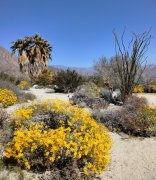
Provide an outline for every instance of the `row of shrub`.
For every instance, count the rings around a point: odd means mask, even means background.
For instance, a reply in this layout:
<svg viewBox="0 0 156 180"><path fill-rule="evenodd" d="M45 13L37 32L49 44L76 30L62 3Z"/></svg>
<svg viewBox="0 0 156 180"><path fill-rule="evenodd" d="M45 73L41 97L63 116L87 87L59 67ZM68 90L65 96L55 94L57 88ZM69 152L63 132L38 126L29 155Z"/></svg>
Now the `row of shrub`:
<svg viewBox="0 0 156 180"><path fill-rule="evenodd" d="M138 85L139 86L135 86L133 90L133 93L145 93L143 92L148 93L156 93L156 85L150 85L146 86Z"/></svg>
<svg viewBox="0 0 156 180"><path fill-rule="evenodd" d="M74 70L66 69L68 70L54 70L46 69L40 74L38 78L36 78L33 80L33 84L37 84L42 87L51 86L56 85L57 86L56 91L61 92L67 93L72 92L74 92L78 86L83 85L83 84L88 82L93 83L98 87L105 87L105 83L102 77L95 75L89 76L85 75L81 75Z"/></svg>
<svg viewBox="0 0 156 180"><path fill-rule="evenodd" d="M21 74L17 76L10 75L5 72L1 71L0 74L0 80L10 82L12 84L17 85L22 81L30 82L30 79L26 76L22 74Z"/></svg>
<svg viewBox="0 0 156 180"><path fill-rule="evenodd" d="M47 170L55 170L54 177L55 179L56 172L59 172L59 179L83 179L87 178L91 179L95 174L99 174L106 169L110 161L110 157L111 139L105 127L94 120L88 112L77 106L73 106L69 103L58 100L50 101L46 101L38 104L25 107L15 111L12 116L11 124L9 129L13 129L7 137L9 139L5 149L5 156L7 160L7 163L12 162L20 166L29 170L35 170L40 171Z"/></svg>
<svg viewBox="0 0 156 180"><path fill-rule="evenodd" d="M51 86L56 86L54 87L58 87L54 89L58 92L62 92L65 93L74 92L76 88L84 82L84 77L76 72L75 70L68 70L70 69L64 70L60 70L56 71L48 69L45 69L39 76L39 77L34 79L33 82L33 84L37 84L42 87L42 86L45 87L50 85Z"/></svg>

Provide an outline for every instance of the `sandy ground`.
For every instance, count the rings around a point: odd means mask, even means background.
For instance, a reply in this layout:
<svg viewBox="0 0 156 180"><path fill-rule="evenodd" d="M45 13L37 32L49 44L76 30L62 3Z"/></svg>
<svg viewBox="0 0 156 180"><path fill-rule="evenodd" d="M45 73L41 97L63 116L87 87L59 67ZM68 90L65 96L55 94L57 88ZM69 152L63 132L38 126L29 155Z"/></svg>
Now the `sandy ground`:
<svg viewBox="0 0 156 180"><path fill-rule="evenodd" d="M34 94L36 96L37 100L39 100L43 101L47 99L54 99L58 98L65 101L69 101L69 96L73 95L71 93L67 94L59 93L51 93L51 89L46 88L44 89L40 89L30 88L30 90L25 92L30 92Z"/></svg>
<svg viewBox="0 0 156 180"><path fill-rule="evenodd" d="M152 106L156 107L156 93L138 93L140 94L136 94L136 96L141 97L142 97L146 98L149 105Z"/></svg>
<svg viewBox="0 0 156 180"><path fill-rule="evenodd" d="M113 141L113 146L111 152L111 162L107 170L99 176L104 180L156 180L156 138L133 138L123 134L121 135L120 135L116 133L110 133L111 136ZM147 94L143 93L145 94L136 94L137 96L146 98L149 105L153 107L156 107L156 94Z"/></svg>
<svg viewBox="0 0 156 180"><path fill-rule="evenodd" d="M67 94L59 93L51 93L51 89L46 88L44 89L39 89L31 88L27 91L24 92L28 93L27 92L34 94L36 96L36 100L35 98L34 103L38 102L39 101L45 101L47 99L55 99L57 98L65 101L69 101L69 97L73 95L71 93ZM8 107L7 110L7 111L10 115L14 110L19 109L19 107L22 105L20 104L16 104L16 105ZM33 102L29 102L27 103L21 104L26 106L28 105L32 103Z"/></svg>
<svg viewBox="0 0 156 180"><path fill-rule="evenodd" d="M156 180L156 138L146 138L142 139L138 138L130 138L125 136L127 135L122 135L122 136L115 133L110 133L112 137L113 141L113 147L111 151L111 162L107 170L103 173L101 175L102 180Z"/></svg>
<svg viewBox="0 0 156 180"><path fill-rule="evenodd" d="M110 133L111 136L113 141L113 146L111 150L111 162L107 170L100 175L101 179L104 180L156 180L156 138L133 138L123 134L120 135L115 133ZM31 92L36 95L37 99L36 101L38 100L42 100L59 98L63 100L68 101L71 94L49 93L49 89L37 89L31 88L30 91ZM149 105L154 106L156 106L156 94L137 94L137 96L141 96L147 98ZM8 112L12 112L14 109L19 107L19 105L16 106L8 108Z"/></svg>

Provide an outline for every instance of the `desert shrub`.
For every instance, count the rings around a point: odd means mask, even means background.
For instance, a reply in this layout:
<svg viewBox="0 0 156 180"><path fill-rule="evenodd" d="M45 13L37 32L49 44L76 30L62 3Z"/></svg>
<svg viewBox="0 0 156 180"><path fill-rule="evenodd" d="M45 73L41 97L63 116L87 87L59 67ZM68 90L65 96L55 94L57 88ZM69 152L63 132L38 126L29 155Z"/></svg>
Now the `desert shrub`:
<svg viewBox="0 0 156 180"><path fill-rule="evenodd" d="M110 89L102 88L100 90L100 97L105 100L105 101L109 103L113 103L112 95L112 91Z"/></svg>
<svg viewBox="0 0 156 180"><path fill-rule="evenodd" d="M21 81L25 81L29 82L30 80L27 76L20 74L20 76L16 76L10 75L5 72L0 72L0 80L5 81L7 81L9 84L9 82L15 85L18 85Z"/></svg>
<svg viewBox="0 0 156 180"><path fill-rule="evenodd" d="M8 89L0 89L0 103L2 103L4 107L5 107L15 104L17 101L17 96L16 95L12 90Z"/></svg>
<svg viewBox="0 0 156 180"><path fill-rule="evenodd" d="M58 87L58 91L61 92L67 93L72 92L74 92L76 88L84 82L84 80L82 76L78 74L74 69L73 71L68 69L66 71L64 70L58 71L54 79L53 84L57 85Z"/></svg>
<svg viewBox="0 0 156 180"><path fill-rule="evenodd" d="M156 93L156 85L150 85L151 93Z"/></svg>
<svg viewBox="0 0 156 180"><path fill-rule="evenodd" d="M139 86L135 86L133 90L133 93L143 93L144 91L144 89L142 85L137 85Z"/></svg>
<svg viewBox="0 0 156 180"><path fill-rule="evenodd" d="M21 81L18 85L19 89L24 90L28 90L30 87L31 86L29 82L25 81Z"/></svg>
<svg viewBox="0 0 156 180"><path fill-rule="evenodd" d="M8 89L13 91L14 93L15 95L16 93L17 98L17 102L27 102L29 100L34 100L35 98L35 96L31 93L27 93L23 92L15 85L7 81L0 80L0 88L3 89Z"/></svg>
<svg viewBox="0 0 156 180"><path fill-rule="evenodd" d="M47 101L33 106L27 107L24 109L17 110L15 113L14 119L18 125L14 132L14 136L10 142L9 141L5 150L5 154L8 159L12 158L17 161L17 163L24 167L28 169L45 169L49 168L53 169L56 168L61 170L76 163L76 165L80 172L87 175L96 173L100 173L107 168L110 161L110 155L109 151L111 147L111 140L108 134L106 129L103 125L99 124L92 118L90 114L83 109L76 106L71 106L71 103L65 102L58 100L53 101Z"/></svg>
<svg viewBox="0 0 156 180"><path fill-rule="evenodd" d="M144 86L144 91L148 93L156 93L156 85L148 85Z"/></svg>
<svg viewBox="0 0 156 180"><path fill-rule="evenodd" d="M107 102L101 95L101 92L99 87L93 83L91 82L87 83L85 83L85 84L78 87L74 93L70 100L73 104L77 104L81 107L97 108L102 108L106 107L108 103Z"/></svg>
<svg viewBox="0 0 156 180"><path fill-rule="evenodd" d="M156 134L156 109L149 107L146 102L145 99L133 96L127 98L123 107L118 110L105 112L96 112L94 113L94 117L99 120L107 126L110 130L115 131L122 131L128 134L132 134L132 135L148 137L151 136L155 136Z"/></svg>
<svg viewBox="0 0 156 180"><path fill-rule="evenodd" d="M96 75L91 75L93 76L89 76L87 79L87 81L91 82L95 84L99 87L105 87L105 82L102 76Z"/></svg>
<svg viewBox="0 0 156 180"><path fill-rule="evenodd" d="M16 77L8 75L8 74L4 72L0 72L0 80L11 81L9 82L16 83Z"/></svg>
<svg viewBox="0 0 156 180"><path fill-rule="evenodd" d="M36 96L33 94L29 92L27 92L23 94L22 92L23 96L24 94L24 99L27 100L34 101L32 100L36 99Z"/></svg>
<svg viewBox="0 0 156 180"><path fill-rule="evenodd" d="M53 81L55 76L55 72L51 70L47 69L43 70L39 76L33 80L34 82L32 83L42 86L46 86L51 85Z"/></svg>
<svg viewBox="0 0 156 180"><path fill-rule="evenodd" d="M86 94L87 94L92 97L99 97L100 89L96 84L89 82L88 82L84 84L84 88L87 88L85 90Z"/></svg>
<svg viewBox="0 0 156 180"><path fill-rule="evenodd" d="M2 128L5 121L7 120L8 116L6 112L0 107L0 128Z"/></svg>

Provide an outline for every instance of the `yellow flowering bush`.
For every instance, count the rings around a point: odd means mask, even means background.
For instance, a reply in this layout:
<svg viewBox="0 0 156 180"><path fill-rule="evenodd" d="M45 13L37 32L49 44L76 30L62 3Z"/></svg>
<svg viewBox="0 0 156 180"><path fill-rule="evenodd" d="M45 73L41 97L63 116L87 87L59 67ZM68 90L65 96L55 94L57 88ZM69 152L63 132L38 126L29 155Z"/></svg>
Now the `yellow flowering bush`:
<svg viewBox="0 0 156 180"><path fill-rule="evenodd" d="M49 69L46 69L42 71L38 77L34 79L34 83L39 85L42 86L46 86L51 85L56 75L55 76L55 72Z"/></svg>
<svg viewBox="0 0 156 180"><path fill-rule="evenodd" d="M5 107L15 104L17 101L17 97L15 93L11 90L7 89L0 89L0 103L2 103L4 107Z"/></svg>
<svg viewBox="0 0 156 180"><path fill-rule="evenodd" d="M21 81L18 85L18 87L22 90L26 90L30 88L30 83L26 81Z"/></svg>
<svg viewBox="0 0 156 180"><path fill-rule="evenodd" d="M136 86L135 86L133 90L133 93L143 93L144 91L143 87L140 85Z"/></svg>
<svg viewBox="0 0 156 180"><path fill-rule="evenodd" d="M87 82L89 83L85 83L86 89L86 93L89 95L87 96L95 97L99 97L100 89L97 85L91 82ZM84 88L85 88L85 87L84 86Z"/></svg>
<svg viewBox="0 0 156 180"><path fill-rule="evenodd" d="M24 121L29 120L32 116L34 109L32 106L31 108L27 107L29 108L24 108L16 110L12 115L12 119L13 119L16 125L21 125Z"/></svg>
<svg viewBox="0 0 156 180"><path fill-rule="evenodd" d="M103 125L99 124L92 118L90 114L83 109L76 106L71 106L70 103L58 100L52 101L54 102L48 101L36 105L34 109L28 113L31 108L25 113L25 110L20 110L15 113L20 115L22 119L23 117L24 123L14 132L14 136L11 142L8 143L5 152L7 158L14 158L20 164L28 169L35 168L39 166L48 168L49 167L57 167L61 164L66 165L70 162L77 161L79 169L86 174L100 173L106 169L110 161L110 157L111 139L106 129ZM30 118L28 117L33 116Z"/></svg>

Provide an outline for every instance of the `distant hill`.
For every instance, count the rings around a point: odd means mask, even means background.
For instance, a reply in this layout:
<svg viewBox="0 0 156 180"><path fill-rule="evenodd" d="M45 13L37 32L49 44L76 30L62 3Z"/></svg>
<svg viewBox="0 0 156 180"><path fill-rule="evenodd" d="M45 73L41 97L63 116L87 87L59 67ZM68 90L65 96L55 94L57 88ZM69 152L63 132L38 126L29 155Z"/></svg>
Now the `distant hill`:
<svg viewBox="0 0 156 180"><path fill-rule="evenodd" d="M92 75L96 73L95 69L92 67L85 68L85 67L80 68L78 67L70 67L58 65L53 65L55 66L50 66L50 67L58 69L62 69L65 70L69 68L69 69L74 70L75 70L79 73L85 75ZM147 77L147 79L156 79L156 64L150 64L148 65L147 65L145 70L143 74L144 77Z"/></svg>
<svg viewBox="0 0 156 180"><path fill-rule="evenodd" d="M0 71L2 71L12 75L18 75L20 73L19 69L18 60L16 56L12 55L9 51L4 48L0 46Z"/></svg>
<svg viewBox="0 0 156 180"><path fill-rule="evenodd" d="M156 82L156 64L150 64L152 65L147 65L145 70L143 74L143 76L146 81L152 82L152 81Z"/></svg>
<svg viewBox="0 0 156 180"><path fill-rule="evenodd" d="M10 52L3 47L0 46L0 71L2 71L12 75L19 75L20 73L18 62L18 60L16 56L11 54ZM96 72L93 67L70 67L59 65L55 65L53 66L49 66L49 68L61 69L65 70L69 68L69 69L74 70L75 70L79 73L85 75L92 75L96 73ZM151 78L156 78L156 64L150 64L152 65L148 65L144 73L145 78L147 76Z"/></svg>
<svg viewBox="0 0 156 180"><path fill-rule="evenodd" d="M67 70L67 69L74 70L78 73L84 75L91 75L95 74L95 71L93 67L70 67L59 65L55 65L53 66L49 66L56 69L60 69Z"/></svg>

